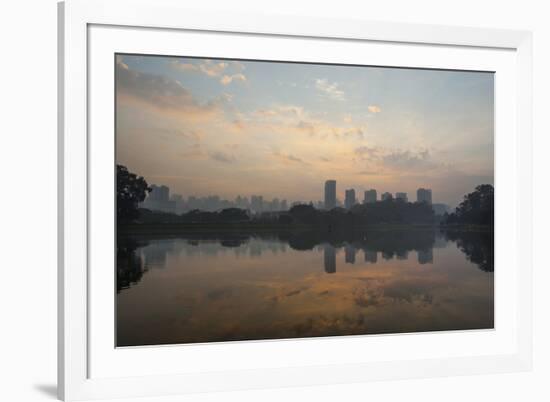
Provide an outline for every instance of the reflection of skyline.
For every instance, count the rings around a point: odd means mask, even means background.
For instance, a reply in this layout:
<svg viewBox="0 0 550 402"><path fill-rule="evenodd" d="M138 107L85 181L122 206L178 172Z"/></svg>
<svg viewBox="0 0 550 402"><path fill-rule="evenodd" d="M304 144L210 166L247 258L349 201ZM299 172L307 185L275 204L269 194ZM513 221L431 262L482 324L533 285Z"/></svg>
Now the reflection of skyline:
<svg viewBox="0 0 550 402"><path fill-rule="evenodd" d="M375 251L369 250L365 250L364 252L365 262L368 262L374 264L377 262L377 252Z"/></svg>
<svg viewBox="0 0 550 402"><path fill-rule="evenodd" d="M422 265L427 264L432 264L433 262L433 248L428 248L430 249L418 250L417 251L418 259L418 263Z"/></svg>
<svg viewBox="0 0 550 402"><path fill-rule="evenodd" d="M351 264L355 264L355 258L356 250L353 245L348 244L348 245L345 246L345 262Z"/></svg>
<svg viewBox="0 0 550 402"><path fill-rule="evenodd" d="M291 238L280 239L273 236L265 238L259 237L248 237L243 235L218 238L195 235L191 238L177 238L160 240L138 241L127 239L119 242L117 262L117 290L126 289L138 283L150 268L164 268L168 263L168 256L172 254L174 259L183 253L186 257L215 256L230 253L236 258L248 258L259 259L263 256L269 258L280 253L312 251L323 254L321 265L324 273L335 274L338 270L338 251L343 250L343 264L356 265L356 255L361 249L364 254L364 264L377 264L379 256L386 261L393 260L397 263L413 260L410 251L415 251L417 263L421 265L434 264L434 246L441 248L450 241L455 242L459 250L482 271L493 272L493 267L491 235L483 233L462 234L454 232L450 234L424 237L426 241L419 242L419 234L411 235L408 241L403 235L389 236L380 243L380 236L364 234L354 241L312 242ZM313 244L309 248L304 245Z"/></svg>
<svg viewBox="0 0 550 402"><path fill-rule="evenodd" d="M324 269L326 273L335 273L336 271L336 248L329 244L324 245Z"/></svg>
<svg viewBox="0 0 550 402"><path fill-rule="evenodd" d="M237 258L260 258L266 254L275 255L279 253L286 253L289 249L295 251L303 251L309 248L303 248L303 242L294 238L289 240L273 239L266 239L242 236L235 236L217 239L202 239L198 236L185 239L179 238L159 240L152 240L127 253L124 261L120 260L118 264L120 281L122 288L130 287L130 283L139 282L143 273L152 268L164 268L167 264L169 255L175 253L183 253L189 257L209 256L214 257L220 254L232 253ZM401 261L409 260L410 255L409 250L405 249L402 240L396 238L395 250L391 250L386 241L377 251L368 240L360 240L335 244L323 243L310 249L323 254L323 269L325 273L332 274L337 273L337 255L339 250L343 250L343 264L355 265L357 253L362 250L364 254L364 262L370 264L377 264L379 255L386 261L394 260ZM419 264L433 264L433 248L427 247L416 251Z"/></svg>

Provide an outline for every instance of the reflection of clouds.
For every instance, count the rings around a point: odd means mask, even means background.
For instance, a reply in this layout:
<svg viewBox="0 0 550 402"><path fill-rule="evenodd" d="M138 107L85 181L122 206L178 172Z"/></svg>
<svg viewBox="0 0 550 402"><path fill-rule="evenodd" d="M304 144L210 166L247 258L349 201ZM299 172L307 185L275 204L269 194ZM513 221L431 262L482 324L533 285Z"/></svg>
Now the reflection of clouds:
<svg viewBox="0 0 550 402"><path fill-rule="evenodd" d="M174 241L165 269L148 272L147 279L119 294L118 315L124 322L120 322L121 338L130 343L153 339L154 343L170 343L374 333L423 331L451 329L490 328L493 322L493 277L472 267L456 246L432 250L433 263L419 268L417 258L371 261L376 259L377 252L365 250L365 260L356 258L354 266L344 263L348 257L344 245L340 254L335 246L326 243L309 251L299 251L287 248L286 252L274 252L282 249L281 242L252 238L237 247L223 247L217 241ZM252 256L251 250L261 250L261 256Z"/></svg>

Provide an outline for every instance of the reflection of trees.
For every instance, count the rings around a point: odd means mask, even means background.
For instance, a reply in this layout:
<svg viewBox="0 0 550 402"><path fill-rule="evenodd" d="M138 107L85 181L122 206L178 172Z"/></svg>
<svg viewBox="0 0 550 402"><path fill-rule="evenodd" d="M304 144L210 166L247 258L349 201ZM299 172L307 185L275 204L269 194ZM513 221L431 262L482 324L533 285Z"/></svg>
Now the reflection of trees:
<svg viewBox="0 0 550 402"><path fill-rule="evenodd" d="M132 285L138 283L141 279L143 275L147 270L140 255L136 254L136 250L143 245L134 239L128 238L119 238L117 242L117 265L116 269L117 275L117 293L124 289L128 288Z"/></svg>
<svg viewBox="0 0 550 402"><path fill-rule="evenodd" d="M468 260L477 265L480 270L487 272L494 272L494 231L464 231L446 230L444 233L449 240L455 241L459 249L464 252Z"/></svg>
<svg viewBox="0 0 550 402"><path fill-rule="evenodd" d="M264 230L259 231L233 230L228 231L218 230L199 231L191 230L167 236L151 234L135 234L135 239L147 239L151 244L141 241L140 245L127 234L125 240L119 241L119 264L121 286L126 287L139 280L146 267L157 266L165 266L167 254L173 249L173 240L180 239L185 241L187 255L200 254L215 255L224 248L233 248L236 255L248 255L252 257L260 257L262 253L269 250L273 253L286 252L287 246L296 251L312 250L320 246L325 255L325 271L331 273L336 272L336 249L344 248L345 263L355 264L357 252L363 250L365 262L377 263L378 252L385 259L407 259L410 251L421 250L427 257L418 259L420 263L432 262L432 250L436 236L434 229L385 230L374 229L358 230L337 230L307 229L305 230L282 230L278 231ZM136 255L135 250L139 246L144 259Z"/></svg>

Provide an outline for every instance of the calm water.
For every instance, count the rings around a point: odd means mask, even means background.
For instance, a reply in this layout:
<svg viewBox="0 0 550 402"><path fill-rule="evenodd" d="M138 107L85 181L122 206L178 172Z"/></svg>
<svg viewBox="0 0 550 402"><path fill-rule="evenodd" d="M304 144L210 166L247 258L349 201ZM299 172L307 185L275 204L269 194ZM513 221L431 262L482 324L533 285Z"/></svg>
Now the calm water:
<svg viewBox="0 0 550 402"><path fill-rule="evenodd" d="M493 233L452 232L446 233L430 230L372 231L342 236L333 234L326 236L316 233L245 235L184 235L173 238L126 237L119 239L117 263L117 345L121 346L343 335L493 328L494 316Z"/></svg>

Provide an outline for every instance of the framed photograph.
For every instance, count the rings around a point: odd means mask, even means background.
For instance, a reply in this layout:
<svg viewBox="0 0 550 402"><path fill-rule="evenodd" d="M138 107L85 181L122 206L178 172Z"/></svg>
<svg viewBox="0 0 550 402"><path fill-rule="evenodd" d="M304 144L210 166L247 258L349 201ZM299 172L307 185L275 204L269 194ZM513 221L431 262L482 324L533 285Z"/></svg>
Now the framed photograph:
<svg viewBox="0 0 550 402"><path fill-rule="evenodd" d="M59 4L59 397L65 400L166 395L171 394L529 370L531 366L531 36L529 32L267 15L218 14L187 9L178 1L72 0Z"/></svg>

